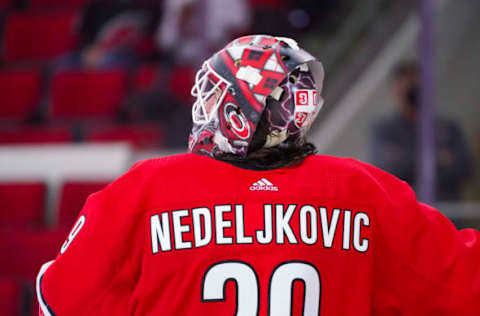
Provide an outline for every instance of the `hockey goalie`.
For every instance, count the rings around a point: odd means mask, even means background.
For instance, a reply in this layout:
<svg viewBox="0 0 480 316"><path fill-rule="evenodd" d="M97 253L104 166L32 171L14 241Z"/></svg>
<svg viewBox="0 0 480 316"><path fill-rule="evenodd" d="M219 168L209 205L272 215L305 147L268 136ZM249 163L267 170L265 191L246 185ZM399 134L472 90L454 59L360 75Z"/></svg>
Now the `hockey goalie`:
<svg viewBox="0 0 480 316"><path fill-rule="evenodd" d="M302 315L306 316L437 315L480 316L480 232L473 230L459 231L438 211L417 201L411 188L405 183L379 169L355 160L316 155L314 146L306 141L306 135L324 103L321 96L324 74L321 63L291 39L259 35L238 38L209 58L198 71L192 93L196 99L192 112L193 126L189 140L189 153L139 162L124 175L101 191L90 196L56 258L42 266L37 279L37 293L42 315L149 315L194 316L229 315L245 316L268 315L275 316Z"/></svg>

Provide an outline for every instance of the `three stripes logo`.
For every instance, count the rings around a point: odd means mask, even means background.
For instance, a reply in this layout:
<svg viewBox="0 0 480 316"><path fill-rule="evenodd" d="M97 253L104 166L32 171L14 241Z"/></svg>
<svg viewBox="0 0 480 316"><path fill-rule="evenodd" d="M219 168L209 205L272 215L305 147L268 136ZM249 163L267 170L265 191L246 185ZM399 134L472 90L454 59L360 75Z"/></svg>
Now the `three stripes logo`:
<svg viewBox="0 0 480 316"><path fill-rule="evenodd" d="M279 191L278 187L265 178L263 178L259 180L251 185L250 188L251 191Z"/></svg>

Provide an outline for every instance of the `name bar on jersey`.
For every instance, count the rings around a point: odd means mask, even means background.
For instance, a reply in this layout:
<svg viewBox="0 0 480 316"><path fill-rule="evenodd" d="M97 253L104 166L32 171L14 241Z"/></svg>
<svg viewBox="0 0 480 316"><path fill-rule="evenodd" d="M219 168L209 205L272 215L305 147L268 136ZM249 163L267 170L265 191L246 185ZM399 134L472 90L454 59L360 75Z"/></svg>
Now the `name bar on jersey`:
<svg viewBox="0 0 480 316"><path fill-rule="evenodd" d="M334 207L329 214L327 207L315 207L311 205L283 204L267 204L263 206L263 227L259 227L251 235L245 234L244 211L244 206L240 204L233 205L215 205L212 210L206 207L169 211L152 215L150 219L151 245L153 254L174 250L189 249L207 246L213 243L217 245L250 244L268 245L272 243L277 244L297 244L302 243L308 245L320 244L325 248L331 248L335 245L334 240L337 235L341 235L341 250L354 250L361 253L368 251L369 247L369 240L365 236L370 225L370 218L366 212L353 212L349 210ZM228 216L232 219L226 218L229 213L235 213ZM292 220L295 214L297 220Z"/></svg>

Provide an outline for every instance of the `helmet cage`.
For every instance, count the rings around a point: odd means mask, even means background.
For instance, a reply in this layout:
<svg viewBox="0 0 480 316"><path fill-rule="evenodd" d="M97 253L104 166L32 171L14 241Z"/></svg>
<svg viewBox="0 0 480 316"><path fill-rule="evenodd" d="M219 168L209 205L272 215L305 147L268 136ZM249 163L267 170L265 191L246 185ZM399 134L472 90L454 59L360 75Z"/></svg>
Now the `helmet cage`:
<svg viewBox="0 0 480 316"><path fill-rule="evenodd" d="M194 124L205 124L211 121L217 113L219 107L222 103L231 85L231 83L217 73L211 66L208 61L203 63L201 69L196 74L195 83L191 90L191 95L196 98L192 108L192 119Z"/></svg>

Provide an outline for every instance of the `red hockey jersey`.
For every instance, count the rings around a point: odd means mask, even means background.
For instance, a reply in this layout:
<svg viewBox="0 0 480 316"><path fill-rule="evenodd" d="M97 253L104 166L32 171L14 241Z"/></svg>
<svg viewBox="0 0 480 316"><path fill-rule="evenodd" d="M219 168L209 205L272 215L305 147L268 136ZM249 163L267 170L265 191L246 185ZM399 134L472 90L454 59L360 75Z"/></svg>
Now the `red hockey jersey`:
<svg viewBox="0 0 480 316"><path fill-rule="evenodd" d="M416 201L414 194L408 185L383 171L355 160L312 155L298 166L266 171L247 170L204 156L185 154L141 162L102 191L90 196L55 260L43 266L37 278L38 297L43 315L194 315L198 316L225 315L251 316L258 315L351 316L384 315L480 315L480 233L473 230L458 231L441 213Z"/></svg>

